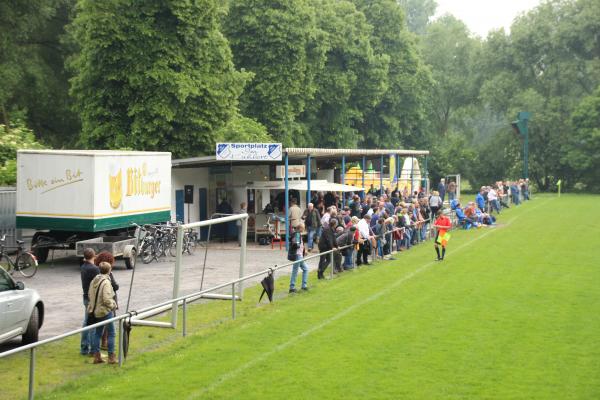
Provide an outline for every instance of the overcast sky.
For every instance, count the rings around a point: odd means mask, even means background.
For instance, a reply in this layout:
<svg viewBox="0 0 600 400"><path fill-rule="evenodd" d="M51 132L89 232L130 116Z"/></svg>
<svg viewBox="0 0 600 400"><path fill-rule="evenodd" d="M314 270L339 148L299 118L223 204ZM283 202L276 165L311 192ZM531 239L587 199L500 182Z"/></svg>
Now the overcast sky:
<svg viewBox="0 0 600 400"><path fill-rule="evenodd" d="M438 5L435 17L448 13L453 15L464 22L472 32L484 38L490 30L502 27L508 32L513 19L522 12L532 9L540 3L540 0L437 0Z"/></svg>

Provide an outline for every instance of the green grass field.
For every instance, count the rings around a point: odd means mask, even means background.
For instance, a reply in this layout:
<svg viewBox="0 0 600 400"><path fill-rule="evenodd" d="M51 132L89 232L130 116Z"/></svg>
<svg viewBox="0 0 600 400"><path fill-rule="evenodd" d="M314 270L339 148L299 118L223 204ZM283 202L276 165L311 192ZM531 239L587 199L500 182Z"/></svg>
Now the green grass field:
<svg viewBox="0 0 600 400"><path fill-rule="evenodd" d="M133 329L132 357L123 368L83 365L80 360L61 381L47 382L39 397L45 399L336 399L340 398L405 399L600 399L600 374L600 196L583 196L542 197L501 214L498 227L454 232L445 261L437 264L431 242L398 255L396 261L381 262L331 281L318 281L311 275L312 290L306 294L287 295L272 304L257 306L258 289L248 289L235 321L225 320L230 304L215 303L193 307L197 325L196 333L185 339L176 339L177 333L146 329ZM147 347L161 337L156 335L167 335L169 342L157 348ZM286 289L287 277L278 279L279 295ZM207 318L221 315L216 323L209 323ZM26 379L17 384L26 387Z"/></svg>

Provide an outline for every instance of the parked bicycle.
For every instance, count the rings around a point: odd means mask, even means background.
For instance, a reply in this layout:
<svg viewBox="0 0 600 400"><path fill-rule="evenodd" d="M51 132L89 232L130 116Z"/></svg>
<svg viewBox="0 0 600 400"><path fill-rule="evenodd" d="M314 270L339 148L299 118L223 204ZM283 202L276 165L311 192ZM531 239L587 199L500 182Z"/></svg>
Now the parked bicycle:
<svg viewBox="0 0 600 400"><path fill-rule="evenodd" d="M158 238L156 234L157 230L154 226L147 225L141 228L143 236L141 239L140 250L140 254L143 263L147 264L153 261L158 259L163 254L164 250L162 243Z"/></svg>
<svg viewBox="0 0 600 400"><path fill-rule="evenodd" d="M9 256L5 249L6 237L5 233L0 240L0 263L5 256L7 266L6 271L12 275L15 271L19 271L22 276L27 277L32 277L36 274L38 267L38 262L34 255L27 251L24 251L23 247L24 241L20 240L16 240L17 246L17 252L14 260Z"/></svg>
<svg viewBox="0 0 600 400"><path fill-rule="evenodd" d="M190 255L192 255L198 245L199 241L198 232L192 229L191 229L184 232L183 241L183 253L187 253L186 252Z"/></svg>

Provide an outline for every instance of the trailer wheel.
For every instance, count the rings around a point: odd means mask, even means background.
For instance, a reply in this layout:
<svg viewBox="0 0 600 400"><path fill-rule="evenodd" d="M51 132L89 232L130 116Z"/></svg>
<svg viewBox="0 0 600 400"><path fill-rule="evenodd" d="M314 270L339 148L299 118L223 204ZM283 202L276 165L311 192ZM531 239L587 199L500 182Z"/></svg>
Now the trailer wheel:
<svg viewBox="0 0 600 400"><path fill-rule="evenodd" d="M39 264L45 263L47 260L49 252L49 248L47 247L38 247L39 241L39 233L35 233L32 239L31 248L31 252L33 253L37 260Z"/></svg>
<svg viewBox="0 0 600 400"><path fill-rule="evenodd" d="M125 264L127 269L132 269L135 267L136 261L137 252L135 248L133 248L130 253L130 256L127 258L125 258Z"/></svg>

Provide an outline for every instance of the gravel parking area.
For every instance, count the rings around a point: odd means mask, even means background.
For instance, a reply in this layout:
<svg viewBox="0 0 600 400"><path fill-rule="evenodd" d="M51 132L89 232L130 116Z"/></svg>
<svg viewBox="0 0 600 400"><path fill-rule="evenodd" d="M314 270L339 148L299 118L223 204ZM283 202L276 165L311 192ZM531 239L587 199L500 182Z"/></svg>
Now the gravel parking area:
<svg viewBox="0 0 600 400"><path fill-rule="evenodd" d="M74 256L74 252L55 251L54 260L40 266L37 274L32 278L23 278L16 274L15 279L23 281L26 286L37 290L45 303L46 313L44 324L40 332L41 340L80 327L84 312L82 300L82 292L78 259ZM140 309L172 298L173 281L175 258L167 257L149 264L143 264L139 258L132 290L130 309ZM203 289L235 279L239 276L239 267L240 249L236 243L215 244L209 245ZM256 272L277 264L287 263L286 250L273 249L269 246L259 246L249 242L248 247L245 274ZM204 257L204 248L197 248L193 255L185 255L180 289L182 295L199 291ZM118 302L121 309L125 309L129 291L132 271L126 269L123 260L117 260L113 273L120 286L118 293ZM20 343L20 338L0 346L0 352L16 346ZM316 262L312 261L312 268L316 268ZM259 282L261 278L257 277L252 281ZM246 286L252 285L251 281L247 281Z"/></svg>

